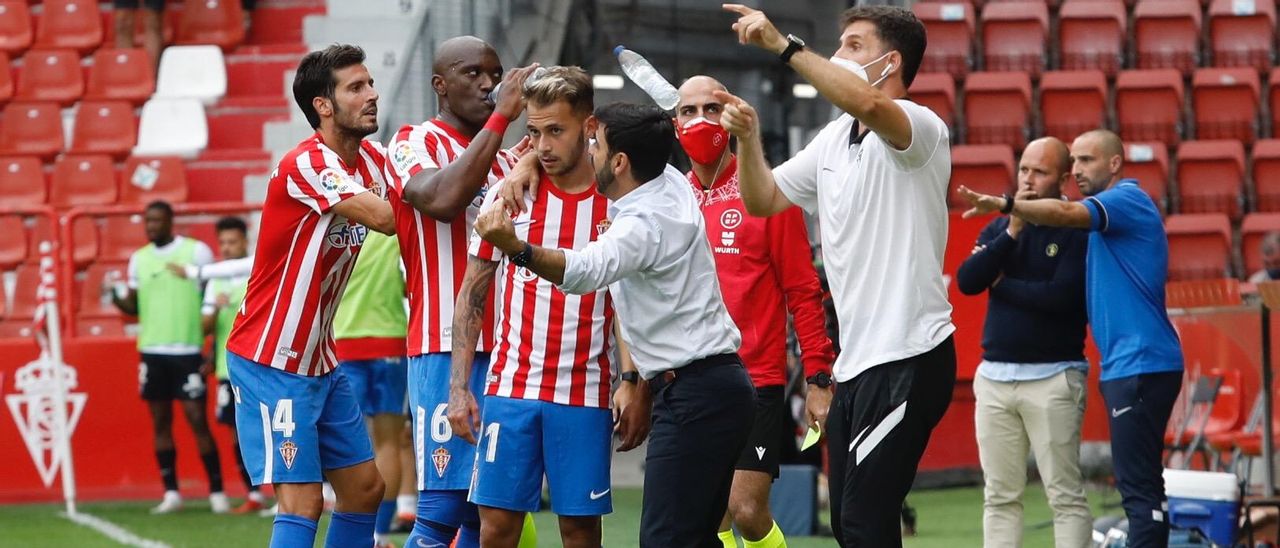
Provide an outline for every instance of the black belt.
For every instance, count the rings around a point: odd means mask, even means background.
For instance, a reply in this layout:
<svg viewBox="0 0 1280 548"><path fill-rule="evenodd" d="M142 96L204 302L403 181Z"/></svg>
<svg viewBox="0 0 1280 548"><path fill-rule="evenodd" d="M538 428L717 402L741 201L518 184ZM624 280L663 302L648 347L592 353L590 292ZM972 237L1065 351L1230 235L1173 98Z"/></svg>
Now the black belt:
<svg viewBox="0 0 1280 548"><path fill-rule="evenodd" d="M742 366L740 357L735 353L727 353L707 357L696 360L678 368L660 372L654 377L647 381L651 390L655 394L680 377L701 374L712 368L725 365L731 365Z"/></svg>

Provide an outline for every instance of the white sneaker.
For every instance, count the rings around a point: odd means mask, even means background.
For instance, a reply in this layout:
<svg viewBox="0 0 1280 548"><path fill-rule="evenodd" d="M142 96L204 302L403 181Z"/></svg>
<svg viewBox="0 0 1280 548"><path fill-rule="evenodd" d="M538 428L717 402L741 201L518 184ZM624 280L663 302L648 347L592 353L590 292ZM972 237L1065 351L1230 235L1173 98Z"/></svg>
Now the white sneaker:
<svg viewBox="0 0 1280 548"><path fill-rule="evenodd" d="M160 504L150 510L150 514L166 514L175 512L181 509L182 505L182 499L177 491L166 491Z"/></svg>
<svg viewBox="0 0 1280 548"><path fill-rule="evenodd" d="M273 517L277 514L278 510L278 504L277 504L259 511L258 515L261 517Z"/></svg>
<svg viewBox="0 0 1280 548"><path fill-rule="evenodd" d="M224 514L230 512L230 502L223 492L210 493L209 500L212 513L217 514Z"/></svg>

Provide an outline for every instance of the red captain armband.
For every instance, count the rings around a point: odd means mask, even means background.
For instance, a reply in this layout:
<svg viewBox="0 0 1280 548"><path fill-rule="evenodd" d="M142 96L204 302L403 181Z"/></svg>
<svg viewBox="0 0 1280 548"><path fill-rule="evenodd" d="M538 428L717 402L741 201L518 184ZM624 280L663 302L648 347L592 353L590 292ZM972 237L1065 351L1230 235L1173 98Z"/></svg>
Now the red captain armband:
<svg viewBox="0 0 1280 548"><path fill-rule="evenodd" d="M500 136L504 135L510 121L507 117L495 111L488 119L483 129L488 130Z"/></svg>

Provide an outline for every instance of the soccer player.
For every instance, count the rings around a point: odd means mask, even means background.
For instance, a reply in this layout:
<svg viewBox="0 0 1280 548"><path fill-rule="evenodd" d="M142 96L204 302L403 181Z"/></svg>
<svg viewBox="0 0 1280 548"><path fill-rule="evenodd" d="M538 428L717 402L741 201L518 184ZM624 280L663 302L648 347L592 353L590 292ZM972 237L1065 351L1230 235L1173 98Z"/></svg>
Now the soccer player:
<svg viewBox="0 0 1280 548"><path fill-rule="evenodd" d="M264 500L258 486L254 485L249 475L240 451L235 433L235 409L227 364L226 343L245 294L248 278L247 273L230 277L220 277L209 280L205 289L202 324L205 333L214 335L213 356L218 387L216 398L216 420L232 430L233 450L240 473L248 493L247 500L231 512L238 514L252 513L262 509ZM247 225L242 219L235 217L224 217L214 226L223 261L248 258Z"/></svg>
<svg viewBox="0 0 1280 548"><path fill-rule="evenodd" d="M692 162L692 169L687 175L699 199L725 304L744 338L739 353L756 389L755 415L751 435L736 465L728 512L721 524L719 536L726 547L737 546L730 523L736 524L748 548L785 546L784 535L773 520L769 507L770 484L779 474L779 457L788 409L785 391L787 376L787 312L791 314L802 351L801 359L807 380L806 424L823 424L831 401L831 365L835 355L826 333L821 286L813 264L802 211L795 206L769 218L746 216L737 181L737 158L729 149L729 133L719 124L724 105L712 93L726 88L709 76L693 76L680 87L676 121L678 140Z"/></svg>
<svg viewBox="0 0 1280 548"><path fill-rule="evenodd" d="M347 376L365 417L375 451L375 462L386 486L375 524L375 547L389 546L389 535L396 508L396 498L400 485L400 438L405 429L406 414L407 368L404 357L407 320L404 302L405 289L397 238L374 233L368 235L356 263L334 320L334 335L341 372Z"/></svg>
<svg viewBox="0 0 1280 548"><path fill-rule="evenodd" d="M521 86L533 67L516 69L508 76L495 106L485 98L503 79L503 68L493 47L476 37L464 36L443 41L436 52L431 83L439 102L439 116L420 124L401 127L389 145L390 200L393 204L409 299L408 357L410 412L413 422L419 493L417 518L408 545L449 545L457 535L460 546L476 546L480 525L477 508L466 501L476 447L452 435L447 415L453 309L466 267L468 238L487 189L505 175L517 158L500 148L507 125L522 112ZM475 351L474 388L479 395L493 345L492 316L488 316Z"/></svg>
<svg viewBox="0 0 1280 548"><path fill-rule="evenodd" d="M325 546L372 546L375 515L384 490L357 400L346 375L333 373L337 365L331 323L368 229L392 235L395 229L392 208L373 191L384 185L385 156L380 145L362 138L377 131L377 94L365 65L363 49L349 45L335 45L307 54L299 64L292 87L294 99L316 132L284 156L268 183L255 258L243 305L227 344L240 447L254 484L274 483L278 504L271 540L271 547L312 546L323 505L321 479L332 483L337 499Z"/></svg>
<svg viewBox="0 0 1280 548"><path fill-rule="evenodd" d="M201 327L201 287L197 282L174 275L167 267L172 262L200 265L212 262L212 252L202 241L173 234L173 209L167 202L157 201L147 205L144 215L146 235L151 242L130 256L127 271L127 291L113 293L113 304L125 314L138 316L141 331L137 343L142 361L139 372L141 395L147 402L152 420L155 452L165 490L162 502L151 511L156 514L171 513L181 508L176 469L176 450L172 434L173 400L179 401L187 421L193 431L209 483L211 509L216 513L226 513L230 508L223 491L220 463L215 444L209 429L205 404L207 392L201 349L204 343L204 332Z"/></svg>
<svg viewBox="0 0 1280 548"><path fill-rule="evenodd" d="M580 295L565 294L545 279L515 265L489 243L473 236L467 270L454 312L453 361L448 415L455 434L478 446L479 454L469 499L480 506L482 546L516 547L525 515L539 508L544 473L550 489L552 509L558 515L563 547L600 547L602 515L610 512L611 370L614 350L612 305L606 288ZM545 246L579 250L596 239L607 222L608 200L596 190L586 149L588 124L593 108L592 78L579 67L550 67L545 75L525 89L528 117L527 130L544 175L529 212L516 218L519 236ZM468 384L473 372L468 350L475 347L490 305L489 298L497 273L498 338L486 384L483 420ZM634 386L638 374L624 357L623 380ZM494 187L482 208L502 207Z"/></svg>

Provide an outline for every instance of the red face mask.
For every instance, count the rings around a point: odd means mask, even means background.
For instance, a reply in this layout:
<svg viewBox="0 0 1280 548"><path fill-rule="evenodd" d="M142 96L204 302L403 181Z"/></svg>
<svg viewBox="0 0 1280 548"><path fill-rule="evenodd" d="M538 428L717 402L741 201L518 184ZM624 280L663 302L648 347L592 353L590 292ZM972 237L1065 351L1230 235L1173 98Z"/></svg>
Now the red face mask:
<svg viewBox="0 0 1280 548"><path fill-rule="evenodd" d="M687 122L678 131L678 139L683 148L693 162L705 165L710 164L718 160L728 145L729 139L729 133L719 124L702 117L698 117Z"/></svg>

